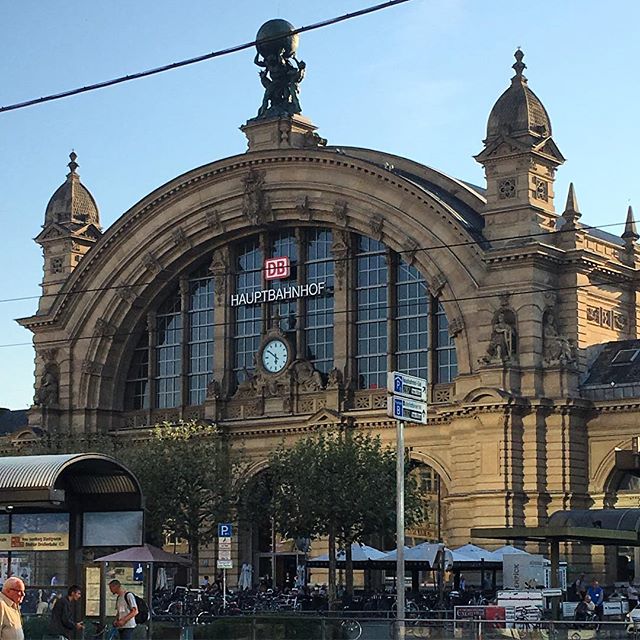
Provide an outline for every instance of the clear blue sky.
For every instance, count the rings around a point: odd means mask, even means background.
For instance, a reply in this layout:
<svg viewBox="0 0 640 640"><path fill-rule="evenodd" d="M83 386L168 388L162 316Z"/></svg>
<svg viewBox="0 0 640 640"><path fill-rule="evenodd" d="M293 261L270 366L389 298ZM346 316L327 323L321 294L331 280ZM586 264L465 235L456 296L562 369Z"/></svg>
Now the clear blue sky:
<svg viewBox="0 0 640 640"><path fill-rule="evenodd" d="M637 0L539 0L534 3L493 0L414 0L394 8L302 35L298 56L308 64L301 92L303 112L313 120L330 144L364 146L403 155L482 186L482 172L471 156L481 151L488 112L512 76L513 51L523 47L529 82L550 113L555 140L568 161L557 173L558 202L562 208L569 182L573 180L585 223L596 224L623 222L629 202L640 208L637 150L640 145L638 71L640 4ZM246 149L239 125L255 115L263 94L251 50L149 78L0 116L0 299L39 295L42 272L40 249L31 239L39 233L49 196L64 181L70 149L76 149L82 179L97 199L105 229L152 189L195 167ZM282 16L298 27L374 4L366 0L294 0L86 1L3 0L0 4L0 104L4 105L142 70L252 40L259 26L268 19ZM0 407L25 408L32 402L34 357L31 346L0 347ZM0 345L30 342L32 337L12 320L35 312L37 300L0 303Z"/></svg>

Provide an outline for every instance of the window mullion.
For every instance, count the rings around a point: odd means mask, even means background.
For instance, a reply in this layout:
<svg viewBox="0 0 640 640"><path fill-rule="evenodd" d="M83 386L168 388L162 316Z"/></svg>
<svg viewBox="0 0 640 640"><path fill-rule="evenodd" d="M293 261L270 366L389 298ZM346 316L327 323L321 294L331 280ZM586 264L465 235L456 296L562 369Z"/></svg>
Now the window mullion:
<svg viewBox="0 0 640 640"><path fill-rule="evenodd" d="M147 315L148 343L149 352L148 361L148 391L149 395L148 410L148 424L152 424L151 419L152 419L151 412L157 405L157 383L156 379L157 373L157 317L155 311L150 311Z"/></svg>
<svg viewBox="0 0 640 640"><path fill-rule="evenodd" d="M179 288L180 292L181 310L181 338L180 342L181 364L181 372L180 381L181 399L180 406L183 408L189 404L189 375L188 377L189 365L190 333L188 307L189 309L189 281L186 275L180 278L180 284Z"/></svg>

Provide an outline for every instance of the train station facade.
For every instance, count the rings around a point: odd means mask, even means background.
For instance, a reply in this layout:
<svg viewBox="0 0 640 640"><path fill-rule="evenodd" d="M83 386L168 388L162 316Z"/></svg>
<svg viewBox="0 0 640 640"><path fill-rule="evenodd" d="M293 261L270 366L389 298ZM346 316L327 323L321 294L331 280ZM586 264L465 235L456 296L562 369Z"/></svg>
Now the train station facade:
<svg viewBox="0 0 640 640"><path fill-rule="evenodd" d="M416 542L442 539L453 547L468 542L471 527L540 526L558 509L637 506L640 494L636 472L640 409L638 314L638 237L631 209L621 238L583 224L574 188L557 197L553 180L564 159L552 131L550 117L523 74L522 52L517 52L512 81L490 111L484 142L475 158L485 168L486 184L477 187L409 159L373 150L326 143L310 119L300 114L253 118L243 126L249 149L187 172L147 195L107 229L101 229L98 204L80 179L74 153L66 180L50 199L38 241L44 256L43 294L36 314L19 321L33 332L36 357L34 405L29 414L30 429L138 437L157 422L199 419L221 424L240 442L260 474L272 449L320 429L348 422L393 444L396 424L386 414L386 372L394 369L429 379L429 423L407 428L405 438L421 480L425 503L425 522L407 535ZM275 536L266 541L248 529L241 531L234 551L235 563L252 562L257 576L262 562L295 557L295 549ZM618 578L617 562L607 562L608 579Z"/></svg>

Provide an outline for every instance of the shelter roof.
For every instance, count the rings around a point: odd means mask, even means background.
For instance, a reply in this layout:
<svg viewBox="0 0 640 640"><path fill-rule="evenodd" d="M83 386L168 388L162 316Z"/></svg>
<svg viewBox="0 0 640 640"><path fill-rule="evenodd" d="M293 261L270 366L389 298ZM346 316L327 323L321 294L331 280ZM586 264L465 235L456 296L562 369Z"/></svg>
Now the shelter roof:
<svg viewBox="0 0 640 640"><path fill-rule="evenodd" d="M190 565L192 561L177 554L167 552L160 548L147 543L141 546L131 547L118 552L95 559L96 562L130 562L153 563Z"/></svg>
<svg viewBox="0 0 640 640"><path fill-rule="evenodd" d="M609 342L604 344L601 351L591 365L587 377L582 386L584 387L605 385L613 387L620 384L636 384L640 377L640 340L633 339Z"/></svg>
<svg viewBox="0 0 640 640"><path fill-rule="evenodd" d="M131 494L139 509L141 502L141 492L139 484L133 473L115 459L102 454L91 453L5 457L0 458L0 501L14 505L28 506L35 503L50 502L56 504L64 502L67 490L79 496L94 496L98 494Z"/></svg>

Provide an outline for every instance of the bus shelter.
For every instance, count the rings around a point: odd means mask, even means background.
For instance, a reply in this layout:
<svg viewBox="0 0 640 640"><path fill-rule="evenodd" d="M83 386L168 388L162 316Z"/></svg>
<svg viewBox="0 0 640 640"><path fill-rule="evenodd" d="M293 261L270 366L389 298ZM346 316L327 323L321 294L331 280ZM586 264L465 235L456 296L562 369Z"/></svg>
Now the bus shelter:
<svg viewBox="0 0 640 640"><path fill-rule="evenodd" d="M87 610L93 608L92 598L99 602L100 578L94 571L93 557L99 554L134 544L142 544L143 528L143 497L138 480L132 472L116 459L96 453L0 457L0 569L2 581L12 575L22 578L28 589L22 609L27 614L45 611L50 599L65 592L70 584L79 584L85 590Z"/></svg>
<svg viewBox="0 0 640 640"><path fill-rule="evenodd" d="M640 509L575 509L554 512L550 517L547 525L534 527L520 526L509 527L477 528L470 529L473 538L545 543L548 547L551 564L551 588L559 588L560 543L569 542L577 542L607 546L640 546ZM554 600L554 616L558 615L558 599Z"/></svg>

